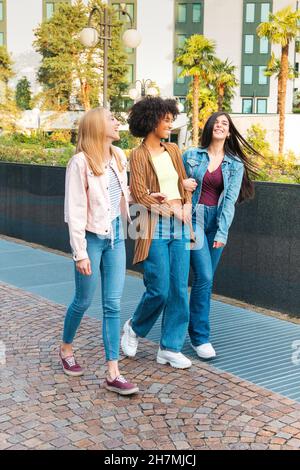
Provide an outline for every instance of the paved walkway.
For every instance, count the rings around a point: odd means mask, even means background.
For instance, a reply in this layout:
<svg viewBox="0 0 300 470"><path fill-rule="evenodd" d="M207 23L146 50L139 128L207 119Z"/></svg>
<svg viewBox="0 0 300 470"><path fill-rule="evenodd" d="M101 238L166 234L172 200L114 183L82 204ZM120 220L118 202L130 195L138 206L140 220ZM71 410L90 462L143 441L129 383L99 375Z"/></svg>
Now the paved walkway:
<svg viewBox="0 0 300 470"><path fill-rule="evenodd" d="M107 391L103 386L105 367L100 321L90 316L86 316L81 326L75 345L78 352L78 357L85 369L85 375L78 378L68 378L62 373L57 353L65 311L65 306L3 282L0 285L0 339L5 345L6 361L0 367L0 449L114 449L130 450L139 449L164 450L181 449L300 449L300 404L292 400L255 385L229 373L220 371L210 364L195 360L192 369L179 372L167 366L159 366L155 360L157 346L147 340L143 340L136 360L122 358L122 372L140 385L141 393L133 397L121 397ZM15 266L16 274L20 270Z"/></svg>

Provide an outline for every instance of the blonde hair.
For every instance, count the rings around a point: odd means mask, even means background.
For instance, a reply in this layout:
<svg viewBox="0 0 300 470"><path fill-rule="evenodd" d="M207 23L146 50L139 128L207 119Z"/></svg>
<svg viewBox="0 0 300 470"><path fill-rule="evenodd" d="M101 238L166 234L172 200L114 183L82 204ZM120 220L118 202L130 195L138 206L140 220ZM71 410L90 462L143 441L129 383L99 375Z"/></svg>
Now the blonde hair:
<svg viewBox="0 0 300 470"><path fill-rule="evenodd" d="M78 140L76 149L76 153L83 152L90 168L97 177L104 173L103 166L104 168L104 151L106 136L106 109L104 108L97 107L86 112L80 120L78 134ZM111 145L110 151L112 156L115 157L119 171L123 169L120 156L118 154Z"/></svg>

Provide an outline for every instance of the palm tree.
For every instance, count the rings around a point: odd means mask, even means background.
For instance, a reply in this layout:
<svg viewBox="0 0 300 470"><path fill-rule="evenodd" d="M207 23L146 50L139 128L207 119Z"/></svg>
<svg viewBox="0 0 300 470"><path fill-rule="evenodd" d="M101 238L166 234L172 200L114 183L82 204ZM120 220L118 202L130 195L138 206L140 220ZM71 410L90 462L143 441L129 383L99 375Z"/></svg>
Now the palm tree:
<svg viewBox="0 0 300 470"><path fill-rule="evenodd" d="M224 62L217 58L216 58L213 64L212 69L214 76L214 84L216 89L218 104L218 111L222 111L224 108L224 99L226 93L233 97L234 93L233 89L238 85L238 81L235 74L236 67L230 63L227 58Z"/></svg>
<svg viewBox="0 0 300 470"><path fill-rule="evenodd" d="M200 81L202 86L208 85L212 78L211 64L213 63L215 48L215 43L201 35L193 35L186 40L182 48L179 49L175 61L182 69L180 76L183 77L192 77L193 100L192 121L192 125L193 145L198 147L199 135L199 122L198 118L199 110L199 99Z"/></svg>
<svg viewBox="0 0 300 470"><path fill-rule="evenodd" d="M265 37L272 43L281 45L280 69L278 79L278 102L279 124L279 153L283 152L284 143L285 121L285 114L286 96L287 84L289 73L289 63L288 59L289 53L289 48L291 41L295 40L299 33L300 29L300 11L292 11L292 7L289 6L275 13L270 13L268 22L264 22L259 25L257 29L257 33L259 37Z"/></svg>

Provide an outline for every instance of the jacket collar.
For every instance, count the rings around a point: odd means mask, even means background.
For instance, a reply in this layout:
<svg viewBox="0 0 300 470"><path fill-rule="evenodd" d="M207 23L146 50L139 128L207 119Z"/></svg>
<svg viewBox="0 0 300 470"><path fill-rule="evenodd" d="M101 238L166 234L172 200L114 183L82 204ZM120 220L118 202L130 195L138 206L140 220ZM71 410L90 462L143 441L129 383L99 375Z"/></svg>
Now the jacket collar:
<svg viewBox="0 0 300 470"><path fill-rule="evenodd" d="M223 162L232 163L232 162L234 159L234 157L229 155L225 154L223 161ZM199 148L198 151L200 153L206 153L208 158L209 158L208 152L208 148Z"/></svg>

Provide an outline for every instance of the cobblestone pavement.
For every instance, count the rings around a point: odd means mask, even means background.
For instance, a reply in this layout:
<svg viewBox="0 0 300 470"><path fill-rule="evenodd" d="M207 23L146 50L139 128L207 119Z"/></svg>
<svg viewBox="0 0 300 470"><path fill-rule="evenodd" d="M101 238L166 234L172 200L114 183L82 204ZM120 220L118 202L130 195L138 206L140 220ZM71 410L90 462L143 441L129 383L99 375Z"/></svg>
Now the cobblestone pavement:
<svg viewBox="0 0 300 470"><path fill-rule="evenodd" d="M131 397L121 397L106 390L103 385L105 366L100 321L85 316L75 343L78 359L85 368L85 376L72 378L63 375L58 358L58 348L64 316L65 308L19 289L0 283L0 340L6 349L6 364L0 365L0 449L120 449L124 450L145 449L158 450L213 449L300 449L300 404L260 388L228 373L223 373L203 362L195 362L191 370L177 371L168 366L159 366L155 360L157 346L143 339L136 360L123 358L121 364L122 374L139 384L141 394Z"/></svg>

